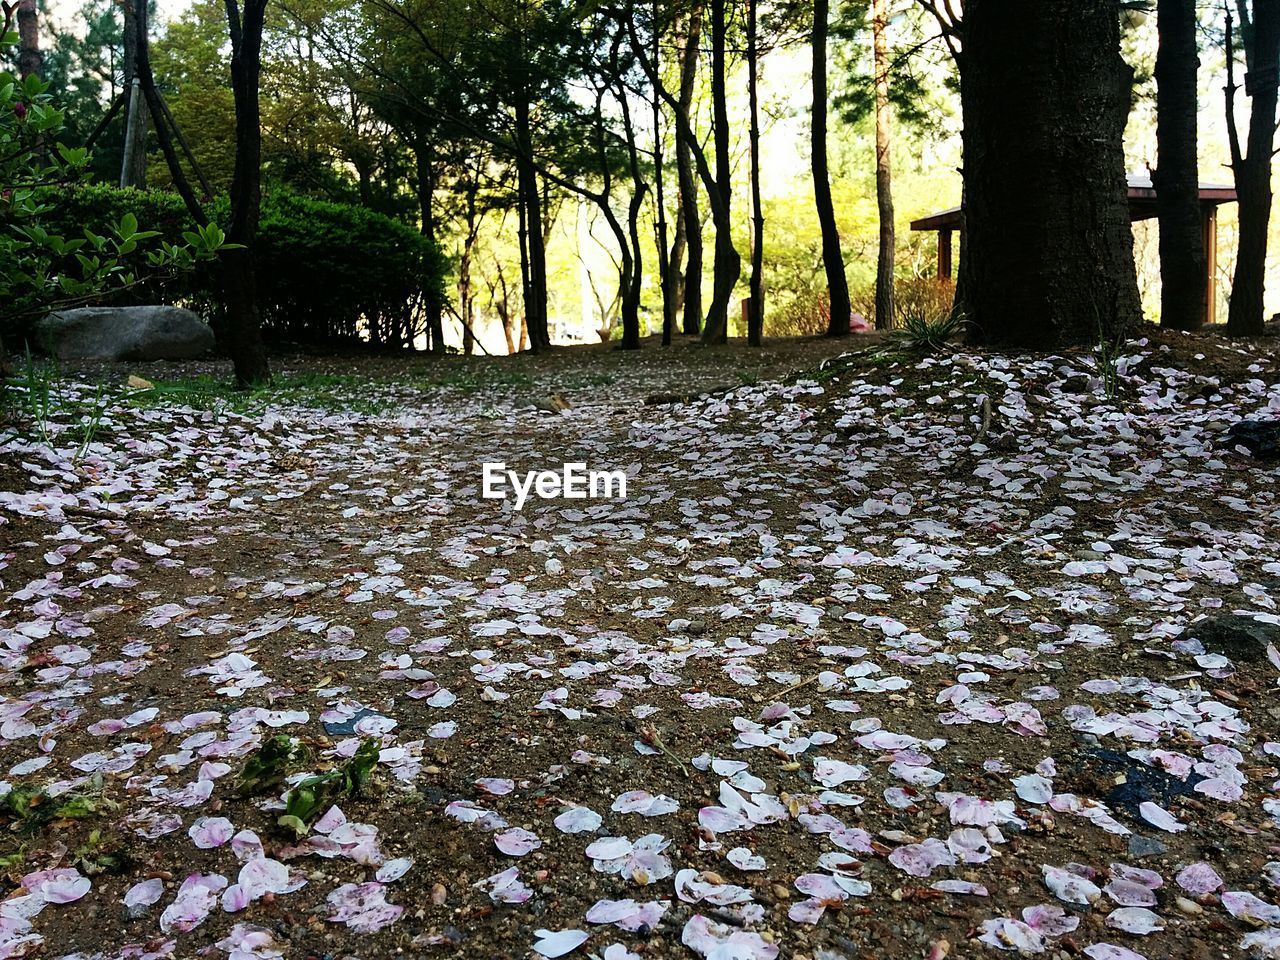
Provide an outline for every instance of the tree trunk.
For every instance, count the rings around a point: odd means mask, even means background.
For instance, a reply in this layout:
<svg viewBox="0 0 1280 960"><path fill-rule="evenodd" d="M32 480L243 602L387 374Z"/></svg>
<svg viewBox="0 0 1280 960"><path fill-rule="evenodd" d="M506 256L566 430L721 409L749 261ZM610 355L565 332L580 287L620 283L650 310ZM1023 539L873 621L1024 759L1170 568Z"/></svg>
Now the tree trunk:
<svg viewBox="0 0 1280 960"><path fill-rule="evenodd" d="M1119 340L1141 317L1128 207L1123 138L1131 97L1132 71L1120 57L1118 11L1114 0L969 0L964 9L963 48L960 56L964 143L965 244L958 306L976 342L1036 349L1056 349Z"/></svg>
<svg viewBox="0 0 1280 960"><path fill-rule="evenodd" d="M36 0L18 0L16 12L16 17L19 37L18 64L19 77L23 79L33 74L39 76L43 63L43 54L40 48L39 37L39 15Z"/></svg>
<svg viewBox="0 0 1280 960"><path fill-rule="evenodd" d="M419 137L414 145L415 176L420 218L420 231L433 245L437 243L437 227L434 200L435 182L434 153L428 140L424 137ZM446 351L443 336L443 316L444 304L440 302L436 292L430 291L424 304L426 312L426 331L429 351L435 354L442 354Z"/></svg>
<svg viewBox="0 0 1280 960"><path fill-rule="evenodd" d="M763 232L764 222L760 184L760 138L758 96L758 75L759 63L757 17L757 0L747 0L747 55L749 114L749 158L752 205L752 239L747 326L748 344L757 347L762 346L764 315L763 270Z"/></svg>
<svg viewBox="0 0 1280 960"><path fill-rule="evenodd" d="M741 272L741 259L734 247L731 232L732 170L730 156L730 133L727 108L726 73L726 0L711 0L712 69L711 88L716 169L715 186L719 196L714 257L713 295L702 337L704 343L725 343L728 337L728 313L730 301Z"/></svg>
<svg viewBox="0 0 1280 960"><path fill-rule="evenodd" d="M1252 21L1241 24L1248 69L1245 85L1251 104L1246 154L1242 152L1234 115L1235 85L1231 18L1228 13L1228 70L1227 103L1232 161L1239 203L1238 255L1228 315L1227 331L1230 336L1255 336L1263 333L1265 318L1265 276L1269 225L1272 202L1271 171L1277 102L1277 79L1280 74L1280 0L1254 0ZM1248 9L1241 3L1242 14Z"/></svg>
<svg viewBox="0 0 1280 960"><path fill-rule="evenodd" d="M123 58L125 137L122 146L122 163L119 183L121 187L146 188L146 146L148 113L137 78L138 51L140 40L148 35L146 3L141 0L127 0L123 4Z"/></svg>
<svg viewBox="0 0 1280 960"><path fill-rule="evenodd" d="M641 348L639 311L641 303L643 264L639 228L639 220L648 186L644 181L639 159L639 152L627 98L628 92L624 86L618 93L628 151L629 164L632 181L632 196L628 211L628 237L618 236L624 263L623 283L620 291L622 298L623 337L620 345L622 350L637 350ZM608 218L613 220L606 195L602 208Z"/></svg>
<svg viewBox="0 0 1280 960"><path fill-rule="evenodd" d="M827 148L827 125L828 97L827 70L828 0L814 0L814 11L812 49L811 161L816 205L821 232L823 262L827 281L829 308L828 336L841 337L850 334L851 305L829 179Z"/></svg>
<svg viewBox="0 0 1280 960"><path fill-rule="evenodd" d="M889 98L889 61L887 35L888 22L887 0L873 0L872 22L873 40L876 158L876 185L879 227L879 241L875 298L875 325L877 330L888 330L893 326L895 315L895 276L896 244L892 188L891 113Z"/></svg>
<svg viewBox="0 0 1280 960"><path fill-rule="evenodd" d="M676 295L673 277L675 272L670 261L667 243L667 225L665 204L664 164L661 113L661 98L654 89L652 102L654 147L653 151L654 173L655 235L662 303L663 326L662 345L670 345L674 331L676 316ZM659 17L659 0L652 0L652 40L655 69L661 70L661 31Z"/></svg>
<svg viewBox="0 0 1280 960"><path fill-rule="evenodd" d="M1155 69L1157 85L1157 141L1158 165L1151 175L1157 197L1161 285L1161 326L1179 330L1192 330L1202 325L1206 320L1208 282L1204 235L1204 218L1199 201L1197 146L1197 14L1194 0L1158 0L1159 49Z"/></svg>
<svg viewBox="0 0 1280 960"><path fill-rule="evenodd" d="M231 219L226 241L239 247L221 254L229 347L238 387L262 385L270 380L270 369L261 333L257 299L254 252L261 202L261 136L259 106L259 86L261 66L261 46L266 0L246 0L242 18L236 0L225 0L232 47L231 76L236 118L236 145L233 178L230 191Z"/></svg>
<svg viewBox="0 0 1280 960"><path fill-rule="evenodd" d="M526 325L532 350L536 353L550 347L547 308L547 284L544 235L543 235L541 190L533 157L530 104L522 99L516 106L517 170L519 186L525 213L525 228L527 251L528 280L525 302Z"/></svg>
<svg viewBox="0 0 1280 960"><path fill-rule="evenodd" d="M693 147L685 138L677 137L677 161L680 203L678 230L687 246L687 261L684 274L683 291L682 334L689 336L699 336L702 324L702 288L703 242L701 231L701 217L698 206L698 189L692 153ZM680 83L678 112L683 123L692 129L692 105L696 89L699 47L701 40L702 6L695 2L690 10L680 68ZM672 263L677 264L679 259L673 252Z"/></svg>

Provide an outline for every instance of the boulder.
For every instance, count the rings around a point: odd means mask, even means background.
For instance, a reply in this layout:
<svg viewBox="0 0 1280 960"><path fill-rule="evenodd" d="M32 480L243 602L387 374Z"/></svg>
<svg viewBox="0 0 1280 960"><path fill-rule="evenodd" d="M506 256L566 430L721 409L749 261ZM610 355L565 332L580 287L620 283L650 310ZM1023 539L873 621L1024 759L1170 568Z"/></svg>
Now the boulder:
<svg viewBox="0 0 1280 960"><path fill-rule="evenodd" d="M1237 615L1221 615L1206 618L1188 625L1179 636L1178 640L1198 639L1207 652L1220 654L1237 663L1259 663L1267 661L1267 645L1273 644L1280 648L1280 627L1249 616Z"/></svg>
<svg viewBox="0 0 1280 960"><path fill-rule="evenodd" d="M1230 427L1225 438L1226 443L1233 447L1240 446L1245 448L1254 456L1261 459L1274 459L1280 456L1280 419L1272 420L1248 420L1237 422Z"/></svg>
<svg viewBox="0 0 1280 960"><path fill-rule="evenodd" d="M37 335L47 351L60 359L97 359L121 361L179 360L199 357L214 349L213 331L192 311L174 306L129 306L125 307L86 307L51 313L37 324Z"/></svg>

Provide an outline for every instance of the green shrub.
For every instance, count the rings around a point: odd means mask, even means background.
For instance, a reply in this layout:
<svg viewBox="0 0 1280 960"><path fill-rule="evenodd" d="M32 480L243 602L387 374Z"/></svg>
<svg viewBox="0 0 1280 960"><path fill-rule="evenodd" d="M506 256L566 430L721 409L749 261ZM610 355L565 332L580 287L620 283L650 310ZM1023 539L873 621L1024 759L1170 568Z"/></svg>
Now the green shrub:
<svg viewBox="0 0 1280 960"><path fill-rule="evenodd" d="M421 332L425 304L443 301L447 265L439 251L414 228L358 206L318 200L286 192L277 192L263 196L255 263L264 335L269 340L316 344L365 338L376 344L404 345ZM94 184L59 193L53 215L65 226L116 218L129 211L167 240L178 241L193 225L179 196L165 191L144 191ZM203 313L217 329L220 324L217 270L211 266L183 276L131 288L116 299L129 302L184 301ZM229 219L229 202L222 196L209 205L210 216L224 226Z"/></svg>
<svg viewBox="0 0 1280 960"><path fill-rule="evenodd" d="M173 278L214 256L224 241L218 229L188 231L169 242L157 240L158 232L139 228L143 221L129 208L112 215L100 210L70 221L57 207L62 195L84 176L89 162L88 150L68 147L58 140L64 129L64 115L48 91L49 85L34 74L21 78L0 67L0 342L7 340L13 345L25 338L33 321L50 308L80 305L137 288L157 273ZM0 19L0 63L19 38L10 30L13 6L5 4ZM4 351L0 348L0 370L5 366Z"/></svg>

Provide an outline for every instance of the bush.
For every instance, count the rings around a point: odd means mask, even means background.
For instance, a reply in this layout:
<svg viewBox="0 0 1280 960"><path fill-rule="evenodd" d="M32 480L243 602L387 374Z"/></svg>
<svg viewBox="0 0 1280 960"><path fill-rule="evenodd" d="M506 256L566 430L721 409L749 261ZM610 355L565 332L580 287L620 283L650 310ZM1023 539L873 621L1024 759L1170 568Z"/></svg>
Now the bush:
<svg viewBox="0 0 1280 960"><path fill-rule="evenodd" d="M941 323L951 315L955 289L954 284L931 277L911 276L898 276L894 285L895 315L888 328L901 330L911 325ZM875 325L875 283L873 281L851 288L851 299L853 311L864 316L870 324Z"/></svg>
<svg viewBox="0 0 1280 960"><path fill-rule="evenodd" d="M263 196L255 263L264 336L269 340L319 344L364 338L375 344L406 345L421 332L427 303L443 303L447 264L441 253L414 228L358 206L318 200L286 192L277 192ZM165 191L144 191L94 184L59 193L53 215L67 231L84 222L114 221L129 212L167 240L177 242L193 224L179 196ZM184 276L136 287L117 297L117 301L185 301L202 312L217 329L220 321L217 270L209 267ZM221 196L208 207L212 219L225 225L229 219L229 201Z"/></svg>
<svg viewBox="0 0 1280 960"><path fill-rule="evenodd" d="M70 222L57 210L61 194L83 178L90 159L86 149L68 147L58 140L64 128L64 115L48 91L49 85L34 74L21 78L0 68L0 342L24 340L33 321L50 308L83 305L138 287L156 273L173 278L214 256L224 241L217 227L190 232L172 243L154 242L158 232L140 229L140 220L131 209L112 216L86 216ZM10 29L13 6L5 4L0 22L0 62L19 38ZM6 366L4 352L0 347L0 371Z"/></svg>

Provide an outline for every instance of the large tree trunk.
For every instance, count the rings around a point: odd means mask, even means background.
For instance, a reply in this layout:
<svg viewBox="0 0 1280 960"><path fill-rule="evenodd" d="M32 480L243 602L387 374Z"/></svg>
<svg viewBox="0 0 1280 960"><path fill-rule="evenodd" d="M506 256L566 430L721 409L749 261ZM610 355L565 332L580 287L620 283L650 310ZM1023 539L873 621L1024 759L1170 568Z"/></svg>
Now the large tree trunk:
<svg viewBox="0 0 1280 960"><path fill-rule="evenodd" d="M734 247L731 232L732 170L730 156L730 134L727 107L726 72L726 0L711 0L712 73L711 84L716 169L715 188L718 192L718 207L714 259L713 295L702 337L704 343L723 343L727 341L729 304L741 272L741 258Z"/></svg>
<svg viewBox="0 0 1280 960"><path fill-rule="evenodd" d="M261 334L257 297L254 252L261 202L261 137L259 103L259 86L261 66L261 46L266 0L246 0L242 17L236 0L225 0L232 47L231 75L236 117L236 145L233 178L230 191L231 219L226 241L239 247L221 254L227 321L228 343L238 387L246 387L264 384L270 380L270 369Z"/></svg>
<svg viewBox="0 0 1280 960"><path fill-rule="evenodd" d="M828 289L829 311L828 336L841 337L850 334L851 303L831 191L828 167L827 135L828 88L827 79L827 44L829 5L828 0L814 0L812 43L811 163L817 213L821 232L823 261Z"/></svg>
<svg viewBox="0 0 1280 960"><path fill-rule="evenodd" d="M964 174L966 244L962 261L958 305L976 342L1037 349L1090 345L1123 337L1141 317L1128 209L1123 138L1130 102L1132 71L1120 58L1118 12L1115 0L968 0L964 13L961 83L965 143Z"/></svg>
<svg viewBox="0 0 1280 960"><path fill-rule="evenodd" d="M18 64L19 77L24 79L30 75L39 75L43 64L43 56L39 42L39 15L36 0L20 0L17 4L16 17L19 37Z"/></svg>
<svg viewBox="0 0 1280 960"><path fill-rule="evenodd" d="M702 285L703 243L697 195L698 189L692 152L694 148L684 137L677 137L677 162L680 203L678 231L687 246L687 261L684 274L683 293L682 334L689 336L700 335L702 322ZM679 121L691 128L693 99L696 91L698 57L701 38L702 4L695 2L690 9L680 68L680 83L678 109ZM678 264L678 257L673 253L672 264Z"/></svg>
<svg viewBox="0 0 1280 960"><path fill-rule="evenodd" d="M1232 336L1255 336L1263 333L1265 304L1265 275L1272 196L1271 186L1273 146L1277 104L1277 78L1280 65L1280 0L1254 0L1252 20L1242 22L1241 27L1247 60L1246 91L1251 98L1250 121L1247 142L1247 154L1243 153L1234 116L1235 86L1231 17L1228 13L1228 67L1227 104L1232 161L1239 204L1238 254L1228 316L1227 333ZM1247 14L1247 5L1239 3L1242 15Z"/></svg>
<svg viewBox="0 0 1280 960"><path fill-rule="evenodd" d="M1204 241L1204 220L1199 201L1197 147L1197 17L1195 0L1158 0L1159 49L1154 73L1158 87L1157 110L1158 167L1151 174L1157 197L1161 283L1161 326L1189 331L1204 324L1207 314L1207 263Z"/></svg>
<svg viewBox="0 0 1280 960"><path fill-rule="evenodd" d="M761 346L763 341L764 303L763 282L763 230L764 222L760 184L760 138L758 96L758 72L759 66L757 26L757 0L747 0L747 53L749 116L749 158L752 207L752 242L747 325L749 346Z"/></svg>
<svg viewBox="0 0 1280 960"><path fill-rule="evenodd" d="M881 331L892 328L895 315L894 277L896 254L896 243L892 189L891 110L889 99L889 61L887 37L888 20L886 0L873 0L872 20L873 40L876 159L876 185L879 227L879 240L875 297L875 327Z"/></svg>

